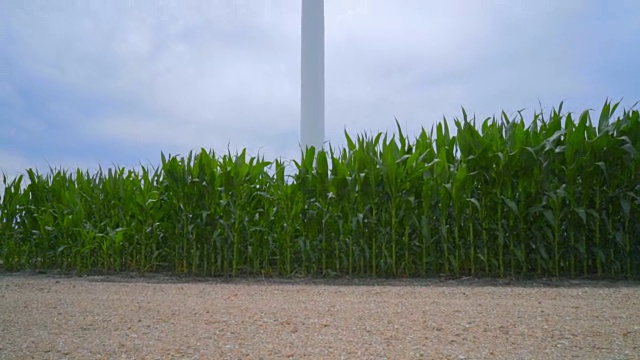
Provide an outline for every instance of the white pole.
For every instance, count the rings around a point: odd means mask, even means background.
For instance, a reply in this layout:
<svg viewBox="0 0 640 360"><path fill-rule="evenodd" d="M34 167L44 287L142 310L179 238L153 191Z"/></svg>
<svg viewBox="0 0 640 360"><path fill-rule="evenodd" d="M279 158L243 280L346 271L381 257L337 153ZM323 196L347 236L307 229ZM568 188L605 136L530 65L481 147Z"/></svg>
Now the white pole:
<svg viewBox="0 0 640 360"><path fill-rule="evenodd" d="M309 146L314 146L317 150L321 148L325 139L325 118L324 65L324 0L302 0L301 33L301 144L304 150Z"/></svg>

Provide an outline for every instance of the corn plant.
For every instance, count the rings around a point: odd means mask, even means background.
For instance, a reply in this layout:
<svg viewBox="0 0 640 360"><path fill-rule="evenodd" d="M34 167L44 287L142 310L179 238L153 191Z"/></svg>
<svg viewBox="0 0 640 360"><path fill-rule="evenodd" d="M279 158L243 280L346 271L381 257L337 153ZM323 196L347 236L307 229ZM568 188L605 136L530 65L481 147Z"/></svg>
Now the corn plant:
<svg viewBox="0 0 640 360"><path fill-rule="evenodd" d="M0 201L0 266L9 270L36 268L83 272L160 271L210 276L269 275L429 276L439 274L486 276L555 276L638 277L640 273L640 112L630 109L615 117L619 104L606 101L595 124L589 110L577 115L562 112L562 104L547 116L537 112L529 123L521 114L487 118L477 124L462 108L462 119L454 119L455 135L451 132L446 119L410 140L397 123L397 133L360 134L352 137L345 130L346 148L303 149L291 175L284 174L287 163L249 156L245 150L220 156L204 149L181 156L161 153L159 167L142 166L137 170L115 167L94 172L51 169L43 175L33 168L12 179L3 174L3 192Z"/></svg>

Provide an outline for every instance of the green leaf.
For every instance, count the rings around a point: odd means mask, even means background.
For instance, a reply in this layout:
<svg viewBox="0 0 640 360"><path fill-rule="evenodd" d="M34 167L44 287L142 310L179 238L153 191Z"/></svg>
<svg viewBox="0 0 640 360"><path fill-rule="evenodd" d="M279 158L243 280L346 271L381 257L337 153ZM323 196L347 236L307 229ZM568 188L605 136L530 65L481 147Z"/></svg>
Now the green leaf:
<svg viewBox="0 0 640 360"><path fill-rule="evenodd" d="M514 201L503 196L502 197L502 198L505 203L511 210L515 214L519 214L517 206L515 202Z"/></svg>
<svg viewBox="0 0 640 360"><path fill-rule="evenodd" d="M586 224L587 222L587 217L585 209L581 207L577 208L574 208L574 210L578 215L583 222L583 224Z"/></svg>

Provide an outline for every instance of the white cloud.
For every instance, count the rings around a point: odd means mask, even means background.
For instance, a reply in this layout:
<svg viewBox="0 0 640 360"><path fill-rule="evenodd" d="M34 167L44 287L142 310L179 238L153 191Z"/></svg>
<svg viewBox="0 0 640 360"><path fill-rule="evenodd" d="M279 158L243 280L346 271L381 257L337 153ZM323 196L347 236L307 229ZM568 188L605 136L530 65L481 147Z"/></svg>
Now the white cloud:
<svg viewBox="0 0 640 360"><path fill-rule="evenodd" d="M181 1L155 2L106 1L65 3L44 1L15 3L8 7L4 28L9 30L15 46L2 50L33 75L96 99L108 99L115 105L102 113L77 109L78 103L58 99L54 109L60 118L70 119L59 126L77 127L87 138L123 146L147 146L159 150L185 151L203 146L225 152L228 144L235 148L263 149L274 156L298 155L300 3L293 0ZM482 118L506 109L508 113L525 107L537 109L539 99L548 108L563 100L582 106L597 106L605 98L597 98L598 104L590 104L594 96L614 96L615 84L599 87L596 61L604 30L590 26L599 3L574 0L556 1L518 1L326 0L327 136L333 143L342 144L344 126L351 132L395 130L394 116L414 132L446 117L460 116L460 105ZM618 11L614 22L621 31L634 31L633 13L638 14L638 6L631 3L630 8ZM0 78L0 94L15 94L7 101L25 101L6 80ZM26 134L25 125L0 124L0 129L13 129L14 134ZM34 125L45 120L33 117Z"/></svg>
<svg viewBox="0 0 640 360"><path fill-rule="evenodd" d="M12 178L20 174L29 167L30 162L28 158L18 154L4 150L0 150L0 174L5 174L8 178Z"/></svg>
<svg viewBox="0 0 640 360"><path fill-rule="evenodd" d="M6 81L0 81L0 105L7 107L20 108L24 107L24 102L19 95L14 86L10 83Z"/></svg>

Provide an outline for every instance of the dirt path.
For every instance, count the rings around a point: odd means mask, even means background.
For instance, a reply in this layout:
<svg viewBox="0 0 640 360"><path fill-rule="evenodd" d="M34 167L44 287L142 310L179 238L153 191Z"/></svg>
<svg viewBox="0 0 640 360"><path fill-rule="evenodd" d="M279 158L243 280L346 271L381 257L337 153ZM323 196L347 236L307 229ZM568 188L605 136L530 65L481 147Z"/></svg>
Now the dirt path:
<svg viewBox="0 0 640 360"><path fill-rule="evenodd" d="M298 280L294 281L261 279L226 281L202 281L157 276L148 278L108 277L69 278L46 275L0 274L0 359L281 359L285 358L350 359L640 359L640 283L610 283L582 281L513 282L471 279L451 281Z"/></svg>

